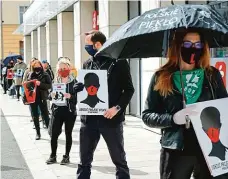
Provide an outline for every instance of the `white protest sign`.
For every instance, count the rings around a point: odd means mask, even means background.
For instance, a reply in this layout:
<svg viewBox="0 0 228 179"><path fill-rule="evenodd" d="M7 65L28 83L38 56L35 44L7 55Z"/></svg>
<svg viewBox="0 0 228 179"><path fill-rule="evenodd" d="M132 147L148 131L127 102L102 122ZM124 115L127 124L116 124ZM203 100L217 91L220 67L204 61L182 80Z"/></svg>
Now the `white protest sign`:
<svg viewBox="0 0 228 179"><path fill-rule="evenodd" d="M22 69L17 69L16 73L16 77L22 77L23 75L24 70Z"/></svg>
<svg viewBox="0 0 228 179"><path fill-rule="evenodd" d="M103 115L106 110L107 110L109 105L108 102L108 92L107 75L107 71L105 70L79 70L78 73L78 81L83 83L85 87L83 91L78 93L78 114L81 115Z"/></svg>
<svg viewBox="0 0 228 179"><path fill-rule="evenodd" d="M228 98L224 98L222 99L214 100L203 102L192 104L196 107L195 110L198 114L193 115L189 114L194 129L201 148L212 176L216 177L223 174L228 173L228 116L228 112L227 108L228 102Z"/></svg>
<svg viewBox="0 0 228 179"><path fill-rule="evenodd" d="M53 84L52 99L52 103L57 104L66 104L66 97L65 99L64 95L66 92L66 84L64 83L55 83Z"/></svg>
<svg viewBox="0 0 228 179"><path fill-rule="evenodd" d="M2 68L2 75L5 75L7 71L7 67L3 67L5 68Z"/></svg>

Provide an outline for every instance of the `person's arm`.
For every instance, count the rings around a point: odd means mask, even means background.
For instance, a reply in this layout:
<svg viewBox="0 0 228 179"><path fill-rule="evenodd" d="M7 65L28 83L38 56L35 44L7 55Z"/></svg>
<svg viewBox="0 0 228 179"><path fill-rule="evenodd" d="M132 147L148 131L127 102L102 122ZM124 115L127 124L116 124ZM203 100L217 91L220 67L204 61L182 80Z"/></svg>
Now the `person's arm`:
<svg viewBox="0 0 228 179"><path fill-rule="evenodd" d="M132 78L130 72L130 68L128 62L125 60L119 60L121 61L117 62L120 67L120 71L122 80L119 81L121 81L120 85L122 85L122 88L123 92L117 104L120 108L120 112L124 112L132 97L134 93L134 87L132 82Z"/></svg>
<svg viewBox="0 0 228 179"><path fill-rule="evenodd" d="M158 91L155 91L154 88L156 81L156 73L152 78L151 82L150 83L146 100L144 110L142 113L142 119L145 124L150 127L157 128L166 128L174 126L175 124L173 120L173 115L170 114L165 112L162 105L161 100L161 96Z"/></svg>
<svg viewBox="0 0 228 179"><path fill-rule="evenodd" d="M26 82L28 80L28 76L29 70L26 70L23 75L23 78L22 83Z"/></svg>
<svg viewBox="0 0 228 179"><path fill-rule="evenodd" d="M70 95L71 95L71 96L69 100L72 101L76 101L77 103L77 93L74 89L74 86ZM74 82L73 86L79 82L75 79L74 78Z"/></svg>
<svg viewBox="0 0 228 179"><path fill-rule="evenodd" d="M218 71L220 70L215 69L215 77L217 85L216 86L215 90L217 98L217 99L224 98L228 97L228 93L227 91L224 83L220 72Z"/></svg>
<svg viewBox="0 0 228 179"><path fill-rule="evenodd" d="M46 75L45 78L45 83L40 82L40 89L44 90L48 90L52 88L52 83L51 79L49 75Z"/></svg>

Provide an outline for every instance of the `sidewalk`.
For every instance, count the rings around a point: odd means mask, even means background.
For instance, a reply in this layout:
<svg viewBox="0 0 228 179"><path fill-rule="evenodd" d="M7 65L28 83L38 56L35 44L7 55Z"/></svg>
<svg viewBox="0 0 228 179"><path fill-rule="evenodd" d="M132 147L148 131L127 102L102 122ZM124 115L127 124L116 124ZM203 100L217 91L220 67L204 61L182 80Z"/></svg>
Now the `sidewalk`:
<svg viewBox="0 0 228 179"><path fill-rule="evenodd" d="M73 144L70 156L71 164L67 166L61 166L58 164L46 165L45 161L50 156L50 140L46 129L41 129L42 140L38 141L35 141L35 130L33 129L33 125L30 121L31 117L27 106L23 105L21 101L19 103L16 99L12 99L7 95L3 95L0 89L1 108L6 119L16 140L28 166L34 178L35 179L76 179L76 171L79 160L79 132L80 122L78 118L73 131ZM127 159L130 169L132 179L159 179L158 173L159 169L160 135L148 131L143 129L141 120L140 119L128 116L124 130L125 144L125 148L127 155ZM95 153L92 171L91 179L99 179L103 177L105 179L115 179L115 168L111 161L108 151L103 138L101 138ZM65 150L65 136L63 132L59 138L59 144L57 153L58 157L58 162L61 160Z"/></svg>

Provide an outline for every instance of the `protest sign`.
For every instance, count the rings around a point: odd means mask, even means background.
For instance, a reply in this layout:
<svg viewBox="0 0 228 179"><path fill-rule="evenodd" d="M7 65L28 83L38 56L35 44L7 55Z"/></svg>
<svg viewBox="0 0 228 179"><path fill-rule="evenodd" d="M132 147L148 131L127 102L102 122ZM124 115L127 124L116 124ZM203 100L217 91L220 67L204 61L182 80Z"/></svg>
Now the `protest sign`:
<svg viewBox="0 0 228 179"><path fill-rule="evenodd" d="M66 104L66 97L65 99L64 95L66 92L66 84L64 83L57 83L53 84L52 99L52 103L57 104Z"/></svg>
<svg viewBox="0 0 228 179"><path fill-rule="evenodd" d="M203 102L193 104L195 108L196 114L193 115L189 114L194 129L201 148L208 166L212 176L216 177L223 174L228 173L228 119L228 112L227 110L228 98L224 98L222 99L214 100ZM193 105L188 105L191 106Z"/></svg>
<svg viewBox="0 0 228 179"><path fill-rule="evenodd" d="M24 91L25 95L25 99L26 99L24 102L24 104L30 104L35 102L36 98L36 90L37 86L36 84L36 80L30 80L32 81L28 81L24 83L23 84Z"/></svg>
<svg viewBox="0 0 228 179"><path fill-rule="evenodd" d="M7 79L13 79L14 75L13 70L12 69L8 69L7 72Z"/></svg>
<svg viewBox="0 0 228 179"><path fill-rule="evenodd" d="M78 81L83 83L85 87L83 91L78 93L78 114L81 115L103 115L106 110L107 110L109 105L108 102L108 92L107 75L107 71L105 70L79 70L78 77Z"/></svg>

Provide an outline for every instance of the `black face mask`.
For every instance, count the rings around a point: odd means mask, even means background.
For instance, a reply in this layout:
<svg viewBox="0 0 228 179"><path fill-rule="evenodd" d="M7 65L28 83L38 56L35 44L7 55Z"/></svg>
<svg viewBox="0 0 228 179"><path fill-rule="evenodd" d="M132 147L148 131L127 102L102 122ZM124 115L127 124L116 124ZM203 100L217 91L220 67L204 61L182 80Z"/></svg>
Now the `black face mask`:
<svg viewBox="0 0 228 179"><path fill-rule="evenodd" d="M181 47L181 52L182 60L187 63L190 64L197 64L199 61L202 54L202 49L190 48Z"/></svg>
<svg viewBox="0 0 228 179"><path fill-rule="evenodd" d="M34 67L34 72L39 73L43 70L42 69L41 67L36 67L35 69Z"/></svg>

